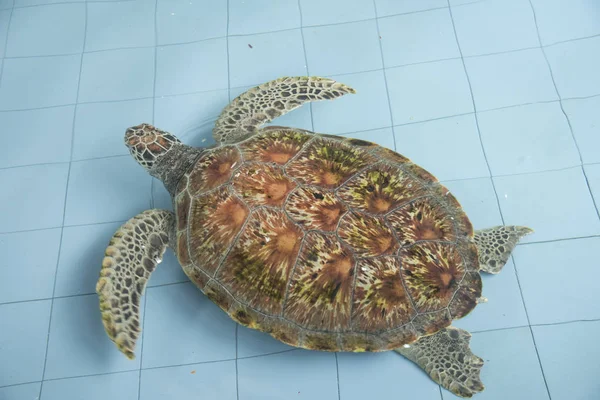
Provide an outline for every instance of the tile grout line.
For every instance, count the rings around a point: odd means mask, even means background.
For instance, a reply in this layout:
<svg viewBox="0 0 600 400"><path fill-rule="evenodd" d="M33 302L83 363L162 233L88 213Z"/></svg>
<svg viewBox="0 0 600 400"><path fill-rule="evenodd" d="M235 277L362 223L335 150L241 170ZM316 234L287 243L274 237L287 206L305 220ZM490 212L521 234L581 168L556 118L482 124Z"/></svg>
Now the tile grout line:
<svg viewBox="0 0 600 400"><path fill-rule="evenodd" d="M91 296L95 294L94 292L88 292L84 293L80 293L67 295L39 298L19 300L1 302L0 306L35 302L48 301L54 299L64 299L78 297ZM589 236L584 236L569 238L540 241L533 242L519 243L518 246L526 246L550 243L562 242L567 241L600 238L600 235L591 235ZM179 281L147 286L148 289L151 289L184 284L190 283L189 279L184 281ZM572 321L565 321L568 322L576 322L580 320L574 320ZM532 324L532 326L536 326L539 324ZM584 319L579 321L585 321Z"/></svg>
<svg viewBox="0 0 600 400"><path fill-rule="evenodd" d="M229 362L235 361L235 358L226 358L228 359L214 360L205 361L184 363L169 365L165 365L143 368L144 371L149 370L164 369L171 368L175 368L187 366L210 364ZM296 351L300 349L295 348L279 351L263 354L242 357L238 357L239 360L242 360L258 358L271 356L286 353Z"/></svg>
<svg viewBox="0 0 600 400"><path fill-rule="evenodd" d="M468 59L484 57L499 55L515 53L523 52L525 51L538 49L541 46L529 46L531 47L526 47L515 49L499 51L495 52L478 54L464 56L461 58ZM457 59L460 58L459 56Z"/></svg>
<svg viewBox="0 0 600 400"><path fill-rule="evenodd" d="M130 98L115 100L101 100L62 104L47 106L24 108L0 110L0 113L14 113L75 106L82 105L121 103L129 102L152 99L149 95L145 97ZM523 103L480 110L476 111L480 113L537 104L543 104L563 101L582 100L600 97L600 93L593 95L572 97L554 100L546 100L534 102ZM155 98L163 98L204 94L229 90L226 88L213 89L162 95ZM440 62L461 59L458 57L404 64L385 68L388 69L403 68L410 66ZM370 72L382 71L383 68L365 70L356 72L327 75L330 77L336 77L350 75L355 75ZM395 125L398 126L426 122L433 120L438 119L471 114L472 112L436 118ZM242 88L259 84L252 85L236 86L231 89ZM488 55L494 55L498 53L491 53ZM80 159L76 161L81 161L86 159Z"/></svg>
<svg viewBox="0 0 600 400"><path fill-rule="evenodd" d="M2 84L2 79L4 68L6 57L7 50L8 46L8 42L10 27L11 25L15 7L14 6L14 0L13 1L13 5L10 9L8 24L6 32L6 36L4 42L4 48L2 56L2 58L0 61L0 90L1 92Z"/></svg>
<svg viewBox="0 0 600 400"><path fill-rule="evenodd" d="M510 177L515 176L541 174L549 172L557 172L566 171L574 169L579 169L582 165L574 165L568 167L536 171L531 171L509 174L503 174L490 176L488 175L444 180L441 182L458 182L482 179ZM6 235L33 232L58 229L63 227L68 228L83 227L99 225L123 223L128 220L116 220L112 221L93 222L53 226L39 228L25 229L21 229L9 231L0 231L0 235ZM600 235L587 235L585 236L577 236L538 241L534 241L520 244L520 245L542 243L596 237ZM9 169L24 168L34 166L39 166L63 164L68 164L68 162L57 162L55 163L48 163L34 164L10 167L0 168L0 171ZM388 129L392 127L384 127L358 131L338 134L342 136L350 135L354 133L369 132L384 129ZM127 157L124 155L119 156L111 156L94 158L86 160L74 160L72 163L101 159L120 157ZM600 165L600 162L586 163L582 166L595 166ZM443 117L446 118L453 118L451 117Z"/></svg>
<svg viewBox="0 0 600 400"><path fill-rule="evenodd" d="M75 159L71 162L76 163L88 161L100 160L112 158L120 158L131 157L131 155L129 154L116 154L114 155L100 156L87 158L83 159Z"/></svg>
<svg viewBox="0 0 600 400"><path fill-rule="evenodd" d="M144 305L143 307L144 313L142 318L141 329L142 334L140 346L140 355L138 375L138 393L137 400L141 399L142 374L143 368L143 356L145 336L143 332L145 328L145 320L147 313L147 297L148 299L147 291L146 287L146 294L144 297Z"/></svg>
<svg viewBox="0 0 600 400"><path fill-rule="evenodd" d="M523 107L534 105L547 104L551 104L559 102L558 98L555 100L543 100L532 102L530 102L514 105L503 106L494 108L480 110L476 111L480 114L483 113L491 112L508 109L512 108Z"/></svg>
<svg viewBox="0 0 600 400"><path fill-rule="evenodd" d="M566 43L583 40L597 38L595 37L600 37L600 34L597 34L593 35L575 38L554 42L547 44L542 44L541 38L539 39L541 47L549 47Z"/></svg>
<svg viewBox="0 0 600 400"><path fill-rule="evenodd" d="M201 39L189 41L161 44L141 46L135 46L117 47L94 50L84 50L84 54L123 50L142 49L148 49L156 47L169 47L194 44L213 40L224 39L230 37L246 37L272 34L310 28L318 28L342 25L365 22L413 14L445 9L450 8L446 6L429 9L389 15L372 18L344 22L325 24L312 25L268 31L245 34L237 34L222 36L213 36ZM486 53L463 56L465 58L472 58L503 54L535 49L541 47L549 47L557 45L599 37L600 33L595 35L584 36L551 43L538 46L507 50L498 52ZM79 52L71 53L47 54L37 55L15 56L3 57L7 59L43 58L48 57L62 57L79 55ZM81 4L81 2L72 2L70 3L56 3L42 4L19 7L13 7L16 9L63 4ZM110 2L102 1L95 1L85 3L100 3L105 4ZM137 0L120 0L113 3L122 2L135 1ZM468 4L460 4L452 7L455 8L463 6ZM428 62L441 61L439 60L433 60Z"/></svg>
<svg viewBox="0 0 600 400"><path fill-rule="evenodd" d="M470 333L475 334L493 332L499 331L514 330L526 328L529 328L529 325L518 325L516 326L507 327L488 329L476 330L470 331Z"/></svg>
<svg viewBox="0 0 600 400"><path fill-rule="evenodd" d="M143 371L150 370L173 368L195 365L211 364L235 361L234 357L229 359L204 361L189 363L184 363L171 365L167 365L154 367L142 368ZM44 382L65 380L99 376L111 375L134 372L138 372L138 369L130 369L132 370L127 370L80 375L46 379ZM299 349L291 349L251 356L241 357L240 360L266 357L295 351ZM19 386L36 383L41 383L43 382L38 380L0 386L0 389L10 387Z"/></svg>
<svg viewBox="0 0 600 400"><path fill-rule="evenodd" d="M551 326L562 325L566 325L574 323L579 323L596 322L600 322L600 318L595 318L593 319L582 319L570 321L566 321L550 323L543 323L533 324L530 326L535 327Z"/></svg>
<svg viewBox="0 0 600 400"><path fill-rule="evenodd" d="M130 98L119 100L105 100L70 103L48 106L14 109L0 110L0 113L15 113L42 110L56 108L74 107L80 105L108 104L115 103L124 103L152 99L152 97L141 97L139 98ZM479 110L476 112L481 113L531 105L552 103L561 101L560 100L547 100L509 105L488 109ZM227 88L215 89L164 95L156 98L163 98L185 96L189 96L199 94L208 94L214 92L219 92L226 91ZM418 65L453 60L458 60L458 58L445 59L407 64L387 68L387 69L400 68L408 66ZM402 124L397 124L396 126L426 122L442 118L449 118L457 116L472 114L473 112L465 113L429 119ZM383 71L382 67L377 69L361 71L349 73L330 75L330 77L337 77L341 76L362 74L372 72ZM563 98L562 101L582 100L600 97L600 93L595 95L575 97ZM232 88L232 89L243 88L254 85L246 85ZM75 161L81 161L87 159L78 159ZM380 129L378 128L371 128L367 130ZM32 166L37 164L28 164Z"/></svg>
<svg viewBox="0 0 600 400"><path fill-rule="evenodd" d="M468 83L473 104L473 108L478 135L483 153L488 169L490 175L490 179L503 225L505 225L505 221L499 199L491 168L486 153L482 138L477 113L476 104L466 64L464 60L460 43L457 33L452 11L452 7L450 5L450 0L447 0L455 37L461 58L464 70ZM548 385L539 354L531 325L531 322L525 301L519 277L516 263L512 254L510 255L514 266L515 274L521 297L522 302L527 319L529 329L533 342L546 390L550 400L551 400L551 396Z"/></svg>
<svg viewBox="0 0 600 400"><path fill-rule="evenodd" d="M463 55L453 16L452 8L450 4L450 0L447 0L448 8L453 28L454 35L459 52L465 75L469 89L472 101L473 113L481 149L488 171L490 181L495 195L497 207L498 207L503 225L505 224L501 209L500 203L497 192L493 176L481 134L479 123L478 113L471 82Z"/></svg>
<svg viewBox="0 0 600 400"><path fill-rule="evenodd" d="M308 60L305 41L304 32L303 16L301 4L301 0L298 0L297 3L300 19L300 30L302 41L303 52L305 63L305 67L307 76L310 76L309 69ZM337 390L338 400L341 400L340 388L339 373L338 357L337 353L334 353L336 365L336 374ZM315 129L313 113L313 106L312 102L308 102L311 121L311 127L313 132L315 132Z"/></svg>
<svg viewBox="0 0 600 400"><path fill-rule="evenodd" d="M239 35L217 36L192 41L152 45L138 46L116 47L104 49L92 50L84 51L84 54L89 54L114 51L130 50L149 49L156 47L170 47L196 44L209 41L214 41L231 37L246 37L294 31L303 29L327 27L354 23L376 21L390 17L405 15L407 14L396 14L398 15L386 16L349 22L309 26L304 26L293 28L249 34ZM600 34L571 39L546 45L520 48L495 52L476 54L464 56L464 58L474 58L519 52L544 47L550 47L555 45L569 43L575 41L590 39L600 36ZM71 53L45 54L35 55L13 56L3 57L6 59L22 59L41 58L62 57L75 56L80 54L78 51ZM437 62L445 59L432 60L414 63L414 64ZM433 10L447 9L449 7L442 7ZM460 59L460 57L452 57L447 59ZM405 66L404 65L391 66L390 68ZM96 2L100 4L106 2ZM74 4L82 4L80 3L71 3ZM54 5L58 3L50 3Z"/></svg>
<svg viewBox="0 0 600 400"><path fill-rule="evenodd" d="M550 392L548 384L535 338L532 326L531 325L531 321L524 296L518 270L518 266L516 262L513 253L509 256L513 263L516 279L519 289L530 333L538 361L538 362L546 390L549 399L552 400L552 396ZM547 62L548 63L541 41L535 10L530 0L528 0L530 6L533 14L536 31L540 48ZM492 185L498 202L500 214L504 226L505 223L504 218L497 193L493 177L492 179ZM554 85L554 78L548 64L552 80ZM557 91L558 98L561 99ZM562 104L560 106L562 110Z"/></svg>
<svg viewBox="0 0 600 400"><path fill-rule="evenodd" d="M428 9L388 15L365 19L343 22L303 26L269 31L259 32L248 34L240 34L210 37L191 41L161 44L145 46L132 46L92 50L85 51L83 54L123 50L142 49L158 47L166 47L193 44L213 40L223 39L231 37L245 37L270 34L310 28L316 28L343 25L370 21L432 11L446 9L450 8L447 6ZM464 56L462 58L468 58L481 57L522 51L534 49L541 47L547 47L577 41L595 38L600 36L600 34L585 36L565 40L543 45L540 39L540 46L522 48L490 53L479 54ZM36 58L53 57L59 57L79 55L79 51L74 53L48 54L40 55L16 56L2 57L6 59ZM62 2L58 3L52 3L13 7L10 10L17 9L64 4L81 4L81 2ZM89 1L85 4L93 3L102 3L100 4L112 3L110 1ZM137 0L122 0L118 1L112 1L113 3L128 2L132 2ZM467 3L453 6L455 8L464 6L474 3ZM441 61L439 60L426 61L429 62Z"/></svg>
<svg viewBox="0 0 600 400"><path fill-rule="evenodd" d="M541 174L549 172L558 172L565 171L573 169L578 169L582 167L582 165L578 164L577 165L573 165L565 167L559 168L553 168L544 170L536 171L516 172L518 173L504 174L491 175L469 178L463 178L443 180L445 181L443 182L462 181L474 179L489 178L500 178L516 176L530 175ZM584 165L596 165L600 164L600 163L586 164Z"/></svg>
<svg viewBox="0 0 600 400"><path fill-rule="evenodd" d="M152 367L142 368L142 371L147 371L161 369L165 369L189 366L211 364L230 362L235 361L235 358L228 358L228 359L194 362L169 365L164 365ZM97 373L63 377L46 379L44 382L65 380L99 376L112 375L126 373L137 372L139 369L132 369L130 370L124 370L118 371ZM297 348L256 355L243 357L239 357L240 360L259 358L271 356L300 350ZM0 390L2 388L18 386L34 383L40 383L43 381L28 381L30 382L25 382L0 386Z"/></svg>
<svg viewBox="0 0 600 400"><path fill-rule="evenodd" d="M47 301L54 299L64 299L89 296L95 295L95 292L84 292L86 293L81 293L49 297L29 299L11 301L1 302L0 306L6 305L19 304ZM577 237L573 238L552 240L536 242L519 243L518 246L525 246L549 243L562 242L564 241L579 240L596 238L600 238L600 235L594 235L592 236ZM187 284L192 282L189 280L185 280L147 286L147 289L153 289L171 286ZM568 321L569 322L575 322L578 320Z"/></svg>
<svg viewBox="0 0 600 400"><path fill-rule="evenodd" d="M82 293L68 295L58 296L43 298L29 299L23 300L9 301L0 303L0 306L16 304L20 304L36 302L48 301L54 299L66 299L79 297L83 297L95 295L95 292L88 292ZM146 289L152 289L178 285L191 283L191 281L187 280L185 281L180 281L162 284L147 286Z"/></svg>
<svg viewBox="0 0 600 400"><path fill-rule="evenodd" d="M226 2L227 15L226 24L226 43L227 65L227 94L230 103L233 100L231 94L232 90L231 85L231 73L230 50L229 41L230 33L230 1L228 0ZM239 329L239 325L236 321L235 326L235 377L236 395L236 399L239 400L239 365L238 367L239 353L238 346L239 340L238 333Z"/></svg>
<svg viewBox="0 0 600 400"><path fill-rule="evenodd" d="M386 69L385 64L385 60L383 52L383 47L379 22L376 0L373 0L372 3L374 9L377 32L378 38L377 38L379 46L382 66L384 82L385 86L388 106L388 111L390 115L390 120L393 140L394 144L394 151L398 150L397 149L396 136L395 132L393 115L392 108L389 91Z"/></svg>
<svg viewBox="0 0 600 400"><path fill-rule="evenodd" d="M216 360L195 362L142 368L143 371L161 369L176 368L186 366L210 364L235 361L235 357L230 359ZM133 372L137 372L139 369L130 369L132 370L127 370L80 375L46 379L44 382L65 380L99 376L120 374ZM596 319L591 319L567 321L562 322L533 324L530 326L534 327L538 327L562 325L567 325L577 323L589 323L600 322L600 318ZM471 333L476 334L500 331L515 330L529 327L529 325L520 325L518 326L506 327L471 331ZM237 358L241 360L259 358L271 356L296 351L301 349L294 348L285 350L263 354ZM0 389L5 388L19 386L36 383L42 383L42 381L30 381L0 386Z"/></svg>
<svg viewBox="0 0 600 400"><path fill-rule="evenodd" d="M226 37L225 35L226 43L227 66L227 93L229 102L233 101L232 100L231 92L232 88L231 87L230 58L229 35L229 24L230 20L229 7L229 0L227 0L226 5L227 9L226 32Z"/></svg>
<svg viewBox="0 0 600 400"><path fill-rule="evenodd" d="M531 242L519 243L518 246L525 246L538 244L551 243L567 241L576 240L589 239L596 238L600 238L600 234L596 234L598 235L591 235L574 237L568 238L558 239L554 239Z"/></svg>
<svg viewBox="0 0 600 400"><path fill-rule="evenodd" d="M75 379L100 376L111 375L126 373L137 372L137 369L133 369L131 370L125 370L119 371L98 373L73 376L47 379L44 382L60 381L61 380ZM14 384L5 385L0 387L0 389L5 388L25 385L37 383L43 383L39 380L37 381L31 381ZM38 398L35 400L39 400L39 396Z"/></svg>
<svg viewBox="0 0 600 400"><path fill-rule="evenodd" d="M0 232L0 236L23 233L34 232L64 228L71 228L110 224L123 223L128 220L120 220L116 221L108 221L84 223L55 226L41 227L43 228L24 229ZM569 167L539 171L533 171L511 174L505 174L490 176L484 176L444 180L443 182L457 182L482 179L499 178L526 175L542 174L548 172L558 172L581 168L580 164ZM585 236L577 236L538 241L534 241L518 244L523 245L571 240L582 239L587 238L600 237L600 235L587 235ZM0 171L7 169L23 168L31 166L39 166L61 164L68 164L68 162L61 162L59 163L50 163L36 164L4 168L0 168ZM390 128L392 127L385 127L359 131L339 134L343 136L359 132L366 132ZM117 157L126 157L124 156L110 156L106 157L94 158L92 160ZM587 163L583 166L593 166L600 165L600 162L596 163ZM73 163L80 162L88 160L75 160Z"/></svg>
<svg viewBox="0 0 600 400"><path fill-rule="evenodd" d="M71 177L73 153L74 151L75 126L77 117L76 106L73 115L69 162L64 198L62 223L56 264L54 274L52 297L50 304L50 310L43 368L41 381L38 398L41 398L43 389L45 376L47 368L47 362L49 350L51 326L54 308L58 270L61 257L66 218L69 182ZM84 34L82 51L80 55L79 75L77 85L76 102L78 101L80 92L80 87L82 72L84 53L87 38L88 12L87 1L84 6L85 12L84 16L85 20L84 25Z"/></svg>
<svg viewBox="0 0 600 400"><path fill-rule="evenodd" d="M336 372L337 388L338 400L341 400L341 394L340 385L339 372L338 353L339 352L335 352L334 354L335 358L336 368Z"/></svg>
<svg viewBox="0 0 600 400"><path fill-rule="evenodd" d="M600 213L598 205L596 200L592 192L592 191L586 171L583 164L581 167L586 184L590 193L593 204L596 210L596 214L598 215L598 219L600 220Z"/></svg>
<svg viewBox="0 0 600 400"><path fill-rule="evenodd" d="M471 331L471 333L483 333L500 331L507 330L519 329L533 327L539 327L552 326L565 325L577 323L600 322L600 318L593 319L583 319L577 320L556 322L550 323L539 323L528 325L522 325L507 327L488 329L486 329Z"/></svg>
<svg viewBox="0 0 600 400"><path fill-rule="evenodd" d="M156 89L157 75L157 64L158 42L157 16L158 8L158 0L155 0L154 8L154 66L152 106L152 123L154 126L155 120ZM140 354L138 378L138 391L137 400L141 400L142 374L143 361L145 334L144 336L145 324L145 320L147 313L147 302L148 294L146 289L146 294L144 297L143 312L144 312L141 323L141 330L142 334L140 346ZM154 195L154 189L155 181L154 177L151 177L150 194L150 208L154 209L155 202Z"/></svg>
<svg viewBox="0 0 600 400"><path fill-rule="evenodd" d="M236 381L236 396L237 400L239 400L239 371L238 362L239 358L238 345L239 341L238 336L239 327L239 323L236 323L235 328L235 359Z"/></svg>
<svg viewBox="0 0 600 400"><path fill-rule="evenodd" d="M479 142L486 164L488 171L489 176L492 177L493 176L481 134L477 113L477 108L472 88L471 82L463 55L461 46L457 35L455 23L453 17L452 9L450 6L450 0L447 0L448 5L448 9L452 24L455 40L459 51L460 57L470 93L470 96L472 101L473 113L477 130Z"/></svg>
<svg viewBox="0 0 600 400"><path fill-rule="evenodd" d="M567 122L571 136L577 150L579 157L581 169L591 198L598 218L600 221L600 212L595 198L594 197L584 166L583 158L579 144L577 141L570 119L564 108L562 98L559 90L557 86L553 71L542 42L541 36L539 30L535 9L531 0L528 0L534 19L539 45L548 69L558 100L559 105L562 113Z"/></svg>
<svg viewBox="0 0 600 400"><path fill-rule="evenodd" d="M157 73L158 40L157 14L158 12L158 0L155 0L154 9L155 7L154 14L154 69L153 84L152 107L152 125L155 125L156 113L156 95ZM151 176L150 195L150 209L154 209L155 205L154 191L155 183L155 178Z"/></svg>
<svg viewBox="0 0 600 400"><path fill-rule="evenodd" d="M357 131L353 131L336 133L336 135L343 136L360 133L370 132L385 129L393 129L391 128L425 123L475 114L472 112L459 114L435 118L426 120L388 126L384 126ZM507 174L501 174L493 175L493 177L504 177L549 172L553 172L566 170L583 166L591 166L600 164L600 162L592 162L586 163L559 168L554 168L542 170L520 172ZM54 162L50 162L27 164L0 167L0 171L21 168L45 166L53 165L68 164L70 161L58 161ZM128 153L77 159L70 160L73 163L77 163L115 158L120 158L131 157ZM504 107L501 109L525 106L534 104L559 102L559 99L554 101L546 102L528 103L520 105ZM490 177L489 175L484 176L449 179L445 181L459 181L472 179L476 179L484 177ZM478 115L483 112L499 110L499 109L494 109L483 111L477 111ZM87 224L79 224L77 225L65 225L68 226L89 225ZM29 231L27 230L20 230L14 232ZM186 135L181 135L180 138L187 137ZM42 229L50 229L48 228L39 228Z"/></svg>
<svg viewBox="0 0 600 400"><path fill-rule="evenodd" d="M466 6L483 2L488 1L486 0L476 0L466 3L457 4L450 7L459 8L465 6Z"/></svg>
<svg viewBox="0 0 600 400"><path fill-rule="evenodd" d="M67 295L19 300L1 302L0 306L6 305L45 301L56 299L62 299L89 296L96 294L93 292L86 292L84 293L80 293ZM587 236L583 236L575 237L531 242L519 243L518 246L526 246L550 243L554 243L568 241L600 238L600 235L591 235ZM190 283L189 279L184 281L179 281L146 286L151 289L184 284ZM576 322L579 320L574 320L566 322ZM532 326L536 326L539 324L532 324ZM482 180L486 178L478 178ZM51 228L55 230L59 228ZM118 222L124 222L123 220ZM111 223L117 223L116 221Z"/></svg>
<svg viewBox="0 0 600 400"><path fill-rule="evenodd" d="M527 319L529 329L536 354L544 382L547 393L550 400L552 400L552 398L547 381L539 352L535 338L529 314L525 300L519 276L517 264L512 253L510 257L514 267L516 280L519 288L524 309ZM500 213L501 217L504 224L504 220L501 210Z"/></svg>
<svg viewBox="0 0 600 400"><path fill-rule="evenodd" d="M48 230L59 229L64 226L53 226L49 227L30 229L12 231L0 232L0 235L16 234L20 233L33 232ZM121 220L119 221L115 221L99 222L80 224L64 225L65 228L91 226L107 224L116 223L123 223L128 220Z"/></svg>
<svg viewBox="0 0 600 400"><path fill-rule="evenodd" d="M13 7L17 9L33 8L46 6L53 5L78 4L86 3L99 3L103 4L110 3L119 3L123 2L125 3L138 1L136 0L94 0L72 1L67 1L47 3L34 4L28 5L16 6L13 0Z"/></svg>
<svg viewBox="0 0 600 400"><path fill-rule="evenodd" d="M308 60L307 56L304 32L303 16L301 4L301 0L297 0L297 4L300 20L300 31L302 42L303 52L305 64L305 68L307 76L310 76L308 64ZM313 112L313 102L309 100L308 104L311 122L311 128L314 133L315 131Z"/></svg>
<svg viewBox="0 0 600 400"><path fill-rule="evenodd" d="M437 117L430 119L419 121L406 122L404 123L393 125L395 127L400 127L413 125L425 123L442 120L454 118L458 117L472 115L476 113L474 112L469 112L467 113L456 114L454 115Z"/></svg>

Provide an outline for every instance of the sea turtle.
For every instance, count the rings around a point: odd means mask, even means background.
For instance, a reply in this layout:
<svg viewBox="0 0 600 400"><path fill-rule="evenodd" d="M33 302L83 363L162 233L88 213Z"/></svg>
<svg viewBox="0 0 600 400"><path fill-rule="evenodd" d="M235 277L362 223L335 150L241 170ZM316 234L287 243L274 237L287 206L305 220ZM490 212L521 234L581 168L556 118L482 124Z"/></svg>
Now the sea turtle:
<svg viewBox="0 0 600 400"><path fill-rule="evenodd" d="M355 91L346 85L321 77L285 77L251 88L228 105L217 121L212 135L218 144L210 148L195 148L182 144L175 136L145 123L126 130L125 142L135 160L153 176L161 180L172 196L174 212L156 209L144 211L123 224L112 237L105 253L97 287L102 318L107 334L127 357L134 358L135 343L141 331L139 309L146 282L168 246L174 250L188 278L237 323L263 331L290 345L313 350L361 352L395 350L424 369L436 382L459 396L470 397L484 388L479 376L483 361L469 350L470 333L450 326L452 320L465 316L482 300L480 271L499 273L519 239L532 230L517 226L500 226L476 232L455 197L433 176L403 156L371 142L284 127L262 125L310 101L333 99Z"/></svg>

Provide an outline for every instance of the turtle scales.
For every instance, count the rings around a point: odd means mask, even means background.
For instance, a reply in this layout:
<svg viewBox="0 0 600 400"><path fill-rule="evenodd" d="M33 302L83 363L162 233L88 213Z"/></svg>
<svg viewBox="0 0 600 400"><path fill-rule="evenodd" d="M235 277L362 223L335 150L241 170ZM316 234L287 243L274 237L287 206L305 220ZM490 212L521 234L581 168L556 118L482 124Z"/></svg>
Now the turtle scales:
<svg viewBox="0 0 600 400"><path fill-rule="evenodd" d="M178 257L191 280L236 321L249 327L265 331L287 344L310 349L337 351L372 351L393 349L412 342L422 335L434 333L472 310L481 294L481 282L471 223L454 197L433 176L403 157L372 143L359 140L327 137L288 128L270 127L244 141L207 150L179 183L175 197Z"/></svg>
<svg viewBox="0 0 600 400"><path fill-rule="evenodd" d="M125 143L136 161L163 184L172 196L174 212L156 209L144 211L123 224L114 234L106 250L97 286L103 323L108 336L131 359L140 333L140 300L150 275L159 263L168 246L175 252L183 269L192 282L238 323L267 333L289 345L313 350L362 352L394 350L423 368L436 382L459 396L470 397L484 388L479 376L484 361L470 352L470 333L450 326L451 322L468 314L483 299L480 272L499 273L520 238L533 231L527 227L501 226L475 231L458 201L435 177L400 154L370 142L286 127L262 125L310 101L329 100L354 92L352 88L329 79L314 77L284 77L247 90L224 109L213 130L216 146L201 149L182 144L175 136L145 123L126 130Z"/></svg>

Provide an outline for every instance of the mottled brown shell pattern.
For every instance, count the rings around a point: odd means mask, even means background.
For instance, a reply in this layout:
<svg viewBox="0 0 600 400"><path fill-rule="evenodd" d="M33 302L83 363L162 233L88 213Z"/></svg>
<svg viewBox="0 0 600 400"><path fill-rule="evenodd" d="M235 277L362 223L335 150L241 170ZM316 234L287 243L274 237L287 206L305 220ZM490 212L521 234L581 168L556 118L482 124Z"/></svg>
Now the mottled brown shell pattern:
<svg viewBox="0 0 600 400"><path fill-rule="evenodd" d="M439 330L472 310L481 294L481 283L472 226L456 200L434 177L402 156L369 142L317 134L288 128L270 127L242 142L207 150L179 184L176 200L179 258L189 278L235 320L244 325L267 332L285 343L310 349L336 351L381 351L396 348Z"/></svg>

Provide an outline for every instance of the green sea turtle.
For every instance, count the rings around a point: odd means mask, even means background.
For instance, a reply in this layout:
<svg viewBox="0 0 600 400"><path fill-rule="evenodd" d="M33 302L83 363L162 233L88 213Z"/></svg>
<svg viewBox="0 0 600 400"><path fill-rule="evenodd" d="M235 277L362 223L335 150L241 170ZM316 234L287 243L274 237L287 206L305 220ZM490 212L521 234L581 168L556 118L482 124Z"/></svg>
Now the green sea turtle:
<svg viewBox="0 0 600 400"><path fill-rule="evenodd" d="M120 227L107 246L97 287L104 326L108 335L126 356L134 359L134 348L140 332L139 302L148 279L168 246L174 250L188 278L237 323L266 332L288 345L314 350L359 352L395 350L424 369L436 382L459 396L469 397L485 388L478 377L484 361L470 352L470 333L450 326L451 322L468 314L482 299L480 272L499 273L519 239L532 231L528 227L500 226L476 232L458 202L436 178L401 155L368 141L314 133L300 129L262 125L310 101L334 99L355 90L333 80L316 77L284 77L246 91L225 108L212 131L218 146L197 149L183 144L174 136L145 123L126 130L125 142L133 157L172 194L174 212L156 209L144 211Z"/></svg>

